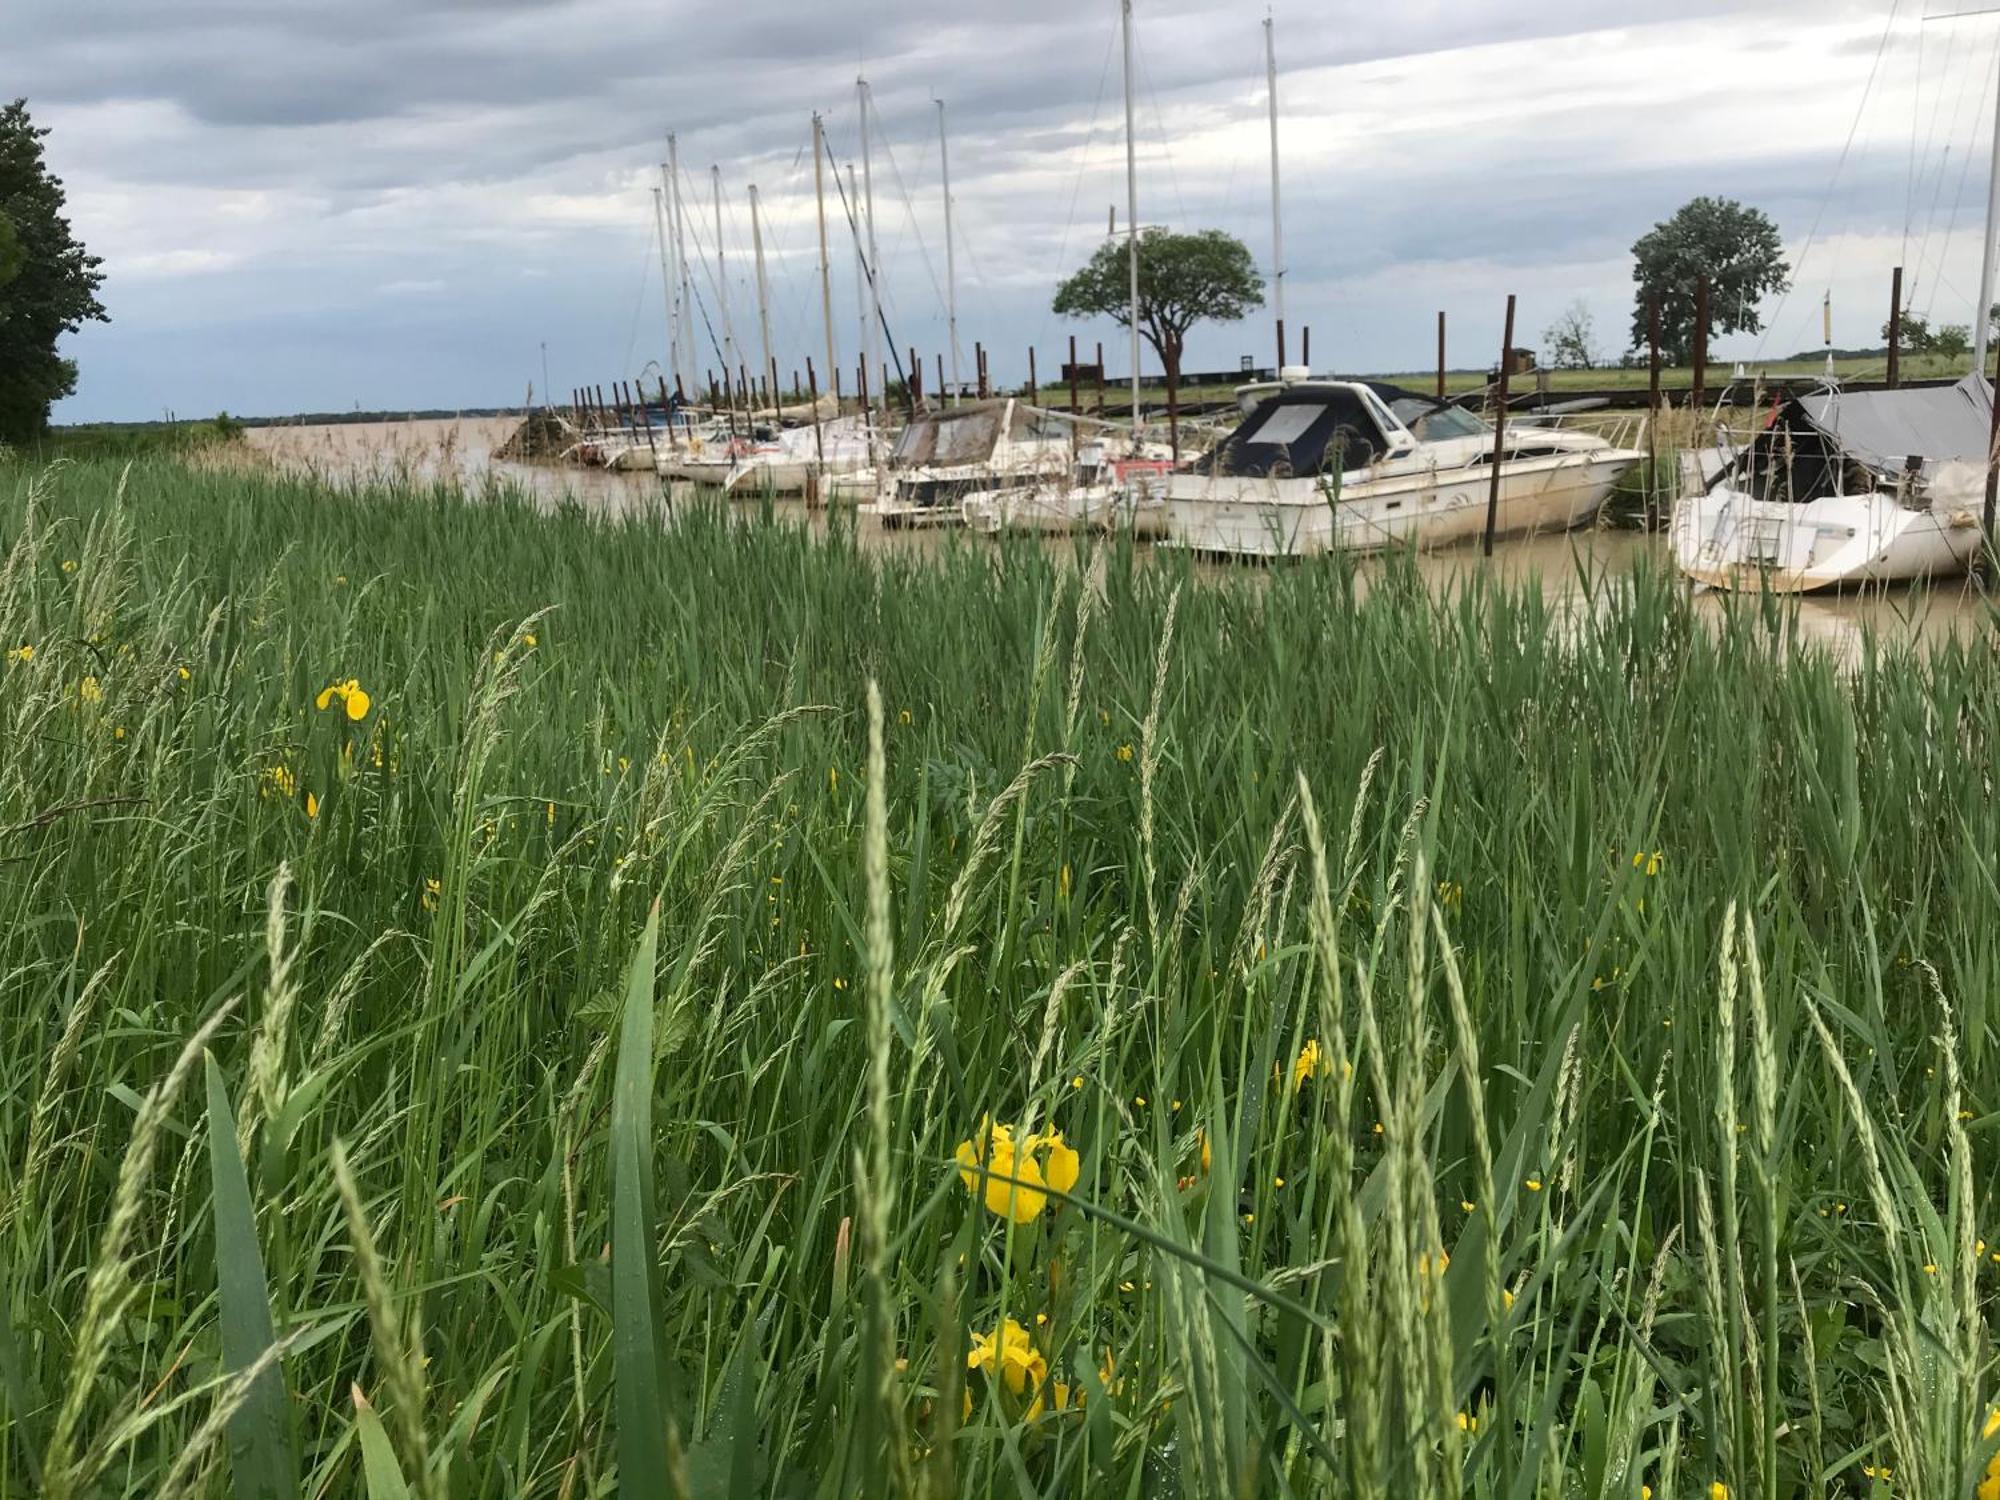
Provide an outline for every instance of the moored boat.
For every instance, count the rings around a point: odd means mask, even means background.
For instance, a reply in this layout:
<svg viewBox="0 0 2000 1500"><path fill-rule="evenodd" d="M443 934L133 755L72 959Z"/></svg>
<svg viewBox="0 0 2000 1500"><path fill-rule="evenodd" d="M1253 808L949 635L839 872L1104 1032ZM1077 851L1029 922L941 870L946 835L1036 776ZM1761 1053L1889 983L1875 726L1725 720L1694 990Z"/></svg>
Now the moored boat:
<svg viewBox="0 0 2000 1500"><path fill-rule="evenodd" d="M1244 386L1237 392L1246 417L1210 455L1174 474L1166 483L1165 518L1169 540L1201 552L1256 557L1290 556L1334 550L1377 550L1403 544L1426 549L1481 536L1486 523L1494 459L1494 431L1475 416L1457 407L1379 382L1314 378L1298 367L1287 367L1280 380ZM1622 475L1644 455L1593 433L1525 423L1508 427L1502 441L1494 535L1513 537L1574 528L1592 519Z"/></svg>
<svg viewBox="0 0 2000 1500"><path fill-rule="evenodd" d="M1976 373L1951 386L1849 393L1832 386L1785 400L1761 432L1702 491L1685 495L1675 506L1669 533L1677 565L1689 578L1711 587L1799 593L1864 583L1948 577L1964 572L1980 544L1986 453L1992 420L1990 388Z"/></svg>
<svg viewBox="0 0 2000 1500"><path fill-rule="evenodd" d="M1037 478L1028 484L968 492L960 502L961 515L968 528L990 534L1002 532L1059 533L1093 530L1128 530L1142 539L1165 536L1165 483L1174 466L1169 449L1159 444L1142 444L1136 452L1118 453L1115 439L1092 439L1078 446L1074 464L1064 473Z"/></svg>
<svg viewBox="0 0 2000 1500"><path fill-rule="evenodd" d="M875 498L866 509L888 527L960 524L960 502L969 494L1020 490L1066 478L1072 458L1069 428L1052 414L1010 396L918 413L907 424L877 475Z"/></svg>

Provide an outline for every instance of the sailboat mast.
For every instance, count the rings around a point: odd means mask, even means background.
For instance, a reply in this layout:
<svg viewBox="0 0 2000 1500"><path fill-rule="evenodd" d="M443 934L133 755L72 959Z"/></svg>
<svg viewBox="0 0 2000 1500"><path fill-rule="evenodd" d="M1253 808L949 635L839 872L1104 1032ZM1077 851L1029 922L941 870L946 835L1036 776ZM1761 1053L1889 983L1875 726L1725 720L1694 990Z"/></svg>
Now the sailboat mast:
<svg viewBox="0 0 2000 1500"><path fill-rule="evenodd" d="M847 169L847 184L856 267L857 327L858 333L857 358L861 371L863 384L866 384L869 342L868 337L868 267L858 219L859 204L858 189L854 168L850 163ZM870 402L863 401L864 412L870 408Z"/></svg>
<svg viewBox="0 0 2000 1500"><path fill-rule="evenodd" d="M1275 314L1281 341L1285 318L1284 291L1284 267L1280 197L1279 131L1273 19L1268 13L1264 23L1267 59L1267 92L1271 151L1272 275Z"/></svg>
<svg viewBox="0 0 2000 1500"><path fill-rule="evenodd" d="M815 184L818 220L820 271L825 338L826 378L830 384L838 380L838 371L833 314L824 189L824 174L825 150L822 117L816 112L812 118L815 161Z"/></svg>
<svg viewBox="0 0 2000 1500"><path fill-rule="evenodd" d="M1974 340L1973 371L1983 375L1989 344L1989 322L1995 287L1996 231L2000 228L2000 169L2000 89L1997 89L1992 161L1985 221L1978 303L1974 311Z"/></svg>
<svg viewBox="0 0 2000 1500"><path fill-rule="evenodd" d="M1121 0L1128 201L1129 318L1131 329L1131 412L1134 442L1137 442L1140 416L1139 239L1135 134L1134 129L1134 77L1132 19L1132 0Z"/></svg>
<svg viewBox="0 0 2000 1500"><path fill-rule="evenodd" d="M678 161L677 137L671 132L668 136L669 160L668 164L670 205L680 283L679 328L683 347L677 377L685 383L684 390L695 390L696 346L693 324L692 272L686 251L685 210L680 190L681 176Z"/></svg>
<svg viewBox="0 0 2000 1500"><path fill-rule="evenodd" d="M935 100L938 114L947 270L946 292L949 346L954 405L958 403L962 388L956 318L955 269L955 252L944 100Z"/></svg>
<svg viewBox="0 0 2000 1500"><path fill-rule="evenodd" d="M758 303L762 365L760 369L760 380L768 375L772 383L771 394L774 405L778 404L777 376L771 341L768 302L768 291L760 215L760 201L757 187L754 183L749 186L749 197Z"/></svg>
<svg viewBox="0 0 2000 1500"><path fill-rule="evenodd" d="M865 78L857 78L857 89L861 135L861 150L866 219L868 282L870 306L869 345L875 354L873 362L886 404L886 369L883 362L881 345L880 264L876 236L869 140L869 111L871 95Z"/></svg>
<svg viewBox="0 0 2000 1500"><path fill-rule="evenodd" d="M723 230L722 186L719 165L712 165L712 182L716 240L716 257L719 309L723 324L723 382L725 389L731 391L730 406L735 406L734 384L738 360L729 309Z"/></svg>
<svg viewBox="0 0 2000 1500"><path fill-rule="evenodd" d="M674 279L670 263L671 248L664 207L664 181L666 168L664 162L661 166L663 182L652 189L657 235L659 240L664 312L668 339L667 352L667 368L671 371L677 370L679 355L678 325L674 294Z"/></svg>

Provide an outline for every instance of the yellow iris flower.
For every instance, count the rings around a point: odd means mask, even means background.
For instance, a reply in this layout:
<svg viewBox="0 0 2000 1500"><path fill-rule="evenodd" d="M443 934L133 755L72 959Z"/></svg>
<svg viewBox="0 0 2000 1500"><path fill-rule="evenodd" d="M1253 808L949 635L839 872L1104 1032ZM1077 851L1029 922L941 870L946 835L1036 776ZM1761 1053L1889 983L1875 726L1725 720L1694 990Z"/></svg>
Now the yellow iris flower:
<svg viewBox="0 0 2000 1500"><path fill-rule="evenodd" d="M988 1212L1017 1224L1031 1223L1049 1204L1049 1188L1063 1194L1073 1190L1080 1174L1080 1157L1058 1131L1029 1135L1024 1142L1017 1143L1012 1125L992 1121L985 1117L972 1138L961 1142L955 1152L961 1178L969 1192L979 1193Z"/></svg>
<svg viewBox="0 0 2000 1500"><path fill-rule="evenodd" d="M1293 1070L1293 1083L1295 1092L1302 1088L1305 1082L1316 1074L1322 1064L1322 1050L1316 1039L1309 1039L1302 1048L1295 1062Z"/></svg>
<svg viewBox="0 0 2000 1500"><path fill-rule="evenodd" d="M370 696L354 677L344 681L331 684L320 692L315 699L316 709L325 712L335 700L341 701L348 720L358 722L368 716L372 703Z"/></svg>

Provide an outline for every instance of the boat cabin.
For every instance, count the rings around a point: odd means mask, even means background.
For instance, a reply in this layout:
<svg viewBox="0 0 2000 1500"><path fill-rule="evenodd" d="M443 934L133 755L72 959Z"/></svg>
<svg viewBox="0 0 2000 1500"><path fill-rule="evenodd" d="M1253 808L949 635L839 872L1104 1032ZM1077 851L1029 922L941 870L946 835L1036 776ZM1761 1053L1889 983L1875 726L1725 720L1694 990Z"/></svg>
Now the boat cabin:
<svg viewBox="0 0 2000 1500"><path fill-rule="evenodd" d="M1262 383L1241 388L1237 394L1248 415L1210 454L1194 462L1192 473L1280 479L1362 470L1384 459L1408 456L1424 444L1479 437L1490 432L1481 421L1464 410L1382 382L1294 379L1279 383Z"/></svg>
<svg viewBox="0 0 2000 1500"><path fill-rule="evenodd" d="M1012 448L1022 445L1034 450L1069 442L1070 427L1051 415L1011 397L947 407L917 414L904 428L889 458L896 469L965 467L1006 461Z"/></svg>

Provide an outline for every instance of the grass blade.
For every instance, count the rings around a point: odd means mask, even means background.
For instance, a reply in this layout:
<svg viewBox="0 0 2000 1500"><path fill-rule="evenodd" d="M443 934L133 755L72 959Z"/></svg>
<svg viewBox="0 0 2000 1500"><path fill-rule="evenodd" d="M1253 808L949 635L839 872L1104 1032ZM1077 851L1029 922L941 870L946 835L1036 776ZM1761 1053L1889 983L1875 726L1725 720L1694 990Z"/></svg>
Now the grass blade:
<svg viewBox="0 0 2000 1500"><path fill-rule="evenodd" d="M233 1374L251 1368L276 1341L265 1274L245 1168L237 1144L235 1118L218 1065L211 1054L205 1055L209 1137L223 1362ZM281 1368L274 1360L254 1379L227 1423L233 1491L238 1500L280 1500L298 1493L298 1466L291 1436L289 1404Z"/></svg>
<svg viewBox="0 0 2000 1500"><path fill-rule="evenodd" d="M356 1415L355 1422L362 1454L364 1476L369 1500L410 1500L411 1493L402 1473L386 1431L372 1404L356 1384L351 1393Z"/></svg>
<svg viewBox="0 0 2000 1500"><path fill-rule="evenodd" d="M617 1451L621 1491L635 1495L679 1494L670 1477L668 1438L671 1423L660 1343L661 1311L657 1280L652 1154L653 1018L659 911L656 900L629 969L616 1068L610 1132L612 1196L611 1262Z"/></svg>

